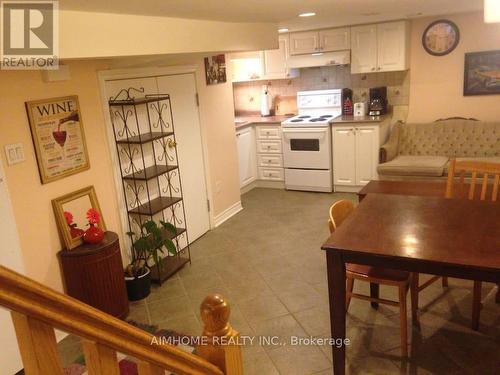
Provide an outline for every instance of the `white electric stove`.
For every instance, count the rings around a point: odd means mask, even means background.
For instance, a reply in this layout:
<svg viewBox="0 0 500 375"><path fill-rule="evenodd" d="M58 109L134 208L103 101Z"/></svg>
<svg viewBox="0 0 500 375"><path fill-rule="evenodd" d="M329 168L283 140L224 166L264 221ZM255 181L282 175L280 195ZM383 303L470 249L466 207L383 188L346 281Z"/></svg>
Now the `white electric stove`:
<svg viewBox="0 0 500 375"><path fill-rule="evenodd" d="M297 99L298 115L286 120L282 124L283 157L285 172L285 188L291 190L333 192L331 133L330 124L333 119L341 115L341 89L328 90L302 91L297 93Z"/></svg>

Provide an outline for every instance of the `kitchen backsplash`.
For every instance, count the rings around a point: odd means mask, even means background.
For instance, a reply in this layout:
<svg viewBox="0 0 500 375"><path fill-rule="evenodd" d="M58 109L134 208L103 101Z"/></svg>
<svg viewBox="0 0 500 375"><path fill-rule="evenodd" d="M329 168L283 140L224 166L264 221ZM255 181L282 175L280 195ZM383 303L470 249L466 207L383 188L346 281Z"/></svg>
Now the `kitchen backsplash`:
<svg viewBox="0 0 500 375"><path fill-rule="evenodd" d="M293 79L264 81L241 82L233 84L235 111L260 111L260 93L262 84L270 84L269 90L273 100L273 107L285 98L291 99L295 106L294 111L296 111L296 102L292 100L296 95L297 91L342 88L347 87L353 90L354 102L368 101L368 89L374 87L387 86L389 104L395 106L409 104L409 71L362 74L350 74L350 66L330 66L323 67L301 69L299 77Z"/></svg>

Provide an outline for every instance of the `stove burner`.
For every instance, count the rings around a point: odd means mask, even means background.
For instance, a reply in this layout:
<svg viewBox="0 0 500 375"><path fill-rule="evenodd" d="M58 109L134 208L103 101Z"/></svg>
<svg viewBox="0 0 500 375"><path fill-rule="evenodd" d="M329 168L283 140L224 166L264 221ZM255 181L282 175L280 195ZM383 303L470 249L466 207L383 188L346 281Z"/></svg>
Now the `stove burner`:
<svg viewBox="0 0 500 375"><path fill-rule="evenodd" d="M320 122L320 121L324 122L325 120L325 118L321 117L317 117L319 118L314 118L308 121L313 122Z"/></svg>
<svg viewBox="0 0 500 375"><path fill-rule="evenodd" d="M289 121L291 122L300 122L304 121L300 118L296 118L298 119L293 119Z"/></svg>
<svg viewBox="0 0 500 375"><path fill-rule="evenodd" d="M334 116L331 115L322 115L319 117L324 118L329 118Z"/></svg>
<svg viewBox="0 0 500 375"><path fill-rule="evenodd" d="M312 117L309 115L303 115L298 117L300 119L306 119Z"/></svg>

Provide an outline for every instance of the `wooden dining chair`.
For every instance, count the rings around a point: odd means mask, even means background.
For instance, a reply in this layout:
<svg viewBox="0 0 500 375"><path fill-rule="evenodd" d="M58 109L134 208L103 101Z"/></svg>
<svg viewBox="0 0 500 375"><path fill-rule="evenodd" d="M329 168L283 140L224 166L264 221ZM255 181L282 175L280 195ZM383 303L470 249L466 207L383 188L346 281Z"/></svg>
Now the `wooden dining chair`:
<svg viewBox="0 0 500 375"><path fill-rule="evenodd" d="M453 159L449 162L448 175L445 196L447 198L466 198L470 200L474 199L496 201L498 195L500 180L500 163L477 161L460 161ZM479 329L480 311L482 306L481 299L481 291L482 285L481 281L474 281L472 309L472 319L471 326L474 331ZM500 292L497 290L497 300ZM479 182L482 175L482 184ZM482 185L479 191L478 185ZM471 180L466 182L466 178Z"/></svg>
<svg viewBox="0 0 500 375"><path fill-rule="evenodd" d="M408 356L407 332L407 305L406 298L410 283L410 272L348 263L346 265L346 279L347 283L346 292L346 312L348 310L351 298L356 298L372 302L372 307L377 308L379 303L394 306L399 306L400 311L401 349L403 358ZM330 207L329 214L329 224L330 232L333 233L349 215L354 210L354 206L351 201L341 200L336 202ZM399 300L395 301L381 298L378 295L378 285L385 285L398 287L399 293ZM364 281L377 286L377 292L375 296L371 287L371 296L355 293L354 294L353 290L355 280Z"/></svg>

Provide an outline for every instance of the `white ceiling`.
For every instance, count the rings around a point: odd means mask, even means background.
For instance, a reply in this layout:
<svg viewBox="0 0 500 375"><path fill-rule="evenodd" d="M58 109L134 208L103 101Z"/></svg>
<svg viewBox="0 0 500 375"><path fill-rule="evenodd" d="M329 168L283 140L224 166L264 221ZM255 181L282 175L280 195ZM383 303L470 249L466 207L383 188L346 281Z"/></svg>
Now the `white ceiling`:
<svg viewBox="0 0 500 375"><path fill-rule="evenodd" d="M278 23L280 27L288 27L291 31L316 27L336 26L352 24L358 24L388 20L474 11L481 10L483 5L483 0L224 0L83 0L64 0L60 2L60 9L67 9L85 11L149 15L236 22L269 22ZM303 12L316 12L316 17L300 18L296 15Z"/></svg>

